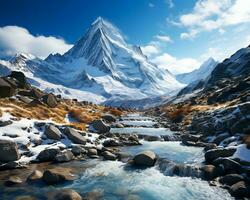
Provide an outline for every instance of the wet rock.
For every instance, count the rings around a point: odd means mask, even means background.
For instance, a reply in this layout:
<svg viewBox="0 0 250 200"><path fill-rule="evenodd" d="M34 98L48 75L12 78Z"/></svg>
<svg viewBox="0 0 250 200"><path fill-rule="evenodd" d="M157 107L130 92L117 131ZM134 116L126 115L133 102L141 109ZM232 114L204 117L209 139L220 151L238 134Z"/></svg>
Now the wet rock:
<svg viewBox="0 0 250 200"><path fill-rule="evenodd" d="M47 137L47 138L56 140L60 140L61 138L61 133L59 129L53 125L49 125L45 127L45 134Z"/></svg>
<svg viewBox="0 0 250 200"><path fill-rule="evenodd" d="M243 181L239 181L241 182L236 183L231 186L229 192L230 190L231 195L235 196L236 197L250 197L250 189L249 185L245 182Z"/></svg>
<svg viewBox="0 0 250 200"><path fill-rule="evenodd" d="M115 128L124 128L124 125L120 123L117 123L115 126Z"/></svg>
<svg viewBox="0 0 250 200"><path fill-rule="evenodd" d="M103 157L107 160L116 160L116 156L112 153L108 151L104 151L102 154Z"/></svg>
<svg viewBox="0 0 250 200"><path fill-rule="evenodd" d="M107 139L109 140L105 140L103 143L103 146L106 147L114 147L121 146L121 143L113 139Z"/></svg>
<svg viewBox="0 0 250 200"><path fill-rule="evenodd" d="M205 155L206 162L210 163L214 160L220 157L227 157L231 156L235 153L236 149L230 148L226 148L228 149L224 148L224 149L222 148L220 149L213 149L206 152Z"/></svg>
<svg viewBox="0 0 250 200"><path fill-rule="evenodd" d="M133 160L135 165L148 166L154 166L154 165L156 161L156 156L154 152L150 151L144 151L140 153L135 156L134 156Z"/></svg>
<svg viewBox="0 0 250 200"><path fill-rule="evenodd" d="M200 135L193 135L189 134L185 134L181 136L181 139L184 144L185 144L185 142L189 141L193 142L197 142L200 138Z"/></svg>
<svg viewBox="0 0 250 200"><path fill-rule="evenodd" d="M42 178L43 174L42 172L38 170L35 170L29 175L28 180L31 181L40 180Z"/></svg>
<svg viewBox="0 0 250 200"><path fill-rule="evenodd" d="M0 120L0 127L4 127L12 124L13 122L10 120L8 120L4 121Z"/></svg>
<svg viewBox="0 0 250 200"><path fill-rule="evenodd" d="M68 162L74 159L74 157L73 153L69 150L65 150L65 151L58 153L55 157L55 162Z"/></svg>
<svg viewBox="0 0 250 200"><path fill-rule="evenodd" d="M50 107L52 108L56 107L58 103L55 96L52 94L47 94L46 96L45 94L42 98L42 101Z"/></svg>
<svg viewBox="0 0 250 200"><path fill-rule="evenodd" d="M245 178L241 175L237 174L230 174L226 175L218 180L221 182L219 183L224 184L230 186L237 183L238 182L245 180L243 179Z"/></svg>
<svg viewBox="0 0 250 200"><path fill-rule="evenodd" d="M81 144L85 145L87 141L86 142L86 138L79 133L73 129L69 127L66 127L64 131L65 135L74 143L77 144Z"/></svg>
<svg viewBox="0 0 250 200"><path fill-rule="evenodd" d="M82 200L82 199L81 195L76 192L75 190L69 189L61 189L63 190L59 190L55 192L53 192L48 199L49 200L56 200L54 199L59 200Z"/></svg>
<svg viewBox="0 0 250 200"><path fill-rule="evenodd" d="M102 119L109 123L114 122L116 122L116 120L115 116L114 116L110 114L106 114L102 116Z"/></svg>
<svg viewBox="0 0 250 200"><path fill-rule="evenodd" d="M98 133L105 133L110 131L110 126L109 126L106 124L101 120L94 120L91 124L91 126L94 130L95 131Z"/></svg>
<svg viewBox="0 0 250 200"><path fill-rule="evenodd" d="M123 152L118 152L117 154L116 152L117 158L118 160L125 163L128 162L128 161L131 157L131 155L127 153Z"/></svg>
<svg viewBox="0 0 250 200"><path fill-rule="evenodd" d="M37 159L41 162L55 161L54 160L55 158L58 153L60 153L60 149L46 149L42 151L38 154Z"/></svg>
<svg viewBox="0 0 250 200"><path fill-rule="evenodd" d="M214 149L218 148L217 147L217 145L213 143L210 143L206 144L206 145L204 149L206 151Z"/></svg>
<svg viewBox="0 0 250 200"><path fill-rule="evenodd" d="M6 186L10 186L20 184L24 183L23 182L23 181L20 177L16 176L10 176L6 182L5 183Z"/></svg>
<svg viewBox="0 0 250 200"><path fill-rule="evenodd" d="M18 151L18 147L16 143L9 140L0 140L0 162L6 162L15 161L19 159L20 157L20 155Z"/></svg>
<svg viewBox="0 0 250 200"><path fill-rule="evenodd" d="M71 150L72 152L75 156L86 153L86 150L80 146L73 146Z"/></svg>
<svg viewBox="0 0 250 200"><path fill-rule="evenodd" d="M10 97L14 95L15 93L15 88L12 87L8 82L3 79L5 78L0 78L0 98Z"/></svg>
<svg viewBox="0 0 250 200"><path fill-rule="evenodd" d="M240 164L234 160L233 160L229 158L219 158L215 160L214 159L213 164L218 165L223 165L223 167L226 173L238 173L242 172L242 168Z"/></svg>
<svg viewBox="0 0 250 200"><path fill-rule="evenodd" d="M1 165L0 166L0 170L5 170L16 169L25 168L28 166L19 163L15 161L11 161L6 163L5 163Z"/></svg>
<svg viewBox="0 0 250 200"><path fill-rule="evenodd" d="M206 165L201 168L201 169L203 173L204 178L208 180L211 180L217 177L221 174L219 168L215 167L217 166L211 165Z"/></svg>
<svg viewBox="0 0 250 200"><path fill-rule="evenodd" d="M71 181L75 179L76 178L72 173L71 175L71 170L69 168L55 167L57 168L49 169L45 170L42 178L45 183L49 184L49 185L62 183L66 181Z"/></svg>
<svg viewBox="0 0 250 200"><path fill-rule="evenodd" d="M217 136L212 142L218 145L224 140L229 137L231 136L228 134L221 134Z"/></svg>
<svg viewBox="0 0 250 200"><path fill-rule="evenodd" d="M144 138L144 140L149 141L160 141L161 139L161 137L157 136L151 136L145 135Z"/></svg>
<svg viewBox="0 0 250 200"><path fill-rule="evenodd" d="M87 155L91 157L92 156L96 156L98 153L96 149L92 148L91 148L89 149L88 150Z"/></svg>

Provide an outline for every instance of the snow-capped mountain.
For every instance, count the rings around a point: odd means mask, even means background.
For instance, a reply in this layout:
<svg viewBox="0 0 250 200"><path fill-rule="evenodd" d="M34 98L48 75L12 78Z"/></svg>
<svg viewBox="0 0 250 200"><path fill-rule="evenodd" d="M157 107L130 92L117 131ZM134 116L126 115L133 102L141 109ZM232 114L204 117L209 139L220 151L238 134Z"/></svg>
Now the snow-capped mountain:
<svg viewBox="0 0 250 200"><path fill-rule="evenodd" d="M33 84L48 92L51 91L70 97L97 102L104 102L108 100L117 98L127 100L132 100L154 97L172 92L180 89L184 85L177 81L172 74L159 68L154 64L150 62L142 52L139 46L135 46L127 44L119 30L110 23L99 17L90 27L85 34L69 51L62 55L58 54L50 55L44 60L35 57L30 55L22 54L18 55L9 61L0 61L0 71L6 72L6 69L17 70L23 71Z"/></svg>
<svg viewBox="0 0 250 200"><path fill-rule="evenodd" d="M208 77L218 63L218 62L213 59L214 58L210 58L204 62L200 67L200 68L188 73L185 73L176 75L176 79L180 82L185 84L189 84L193 82L195 82L202 79L206 79L206 77Z"/></svg>
<svg viewBox="0 0 250 200"><path fill-rule="evenodd" d="M249 78L250 70L250 44L248 47L240 49L229 58L226 59L222 62L216 65L214 69L206 79L200 80L193 82L184 88L179 92L177 96L181 97L191 95L189 94L195 95L206 94L206 92L211 93L212 90L216 90L220 94L222 86L229 90L230 89L234 90L239 92L240 90L245 88L250 83L239 83L246 78ZM231 93L229 93L229 91L227 95Z"/></svg>

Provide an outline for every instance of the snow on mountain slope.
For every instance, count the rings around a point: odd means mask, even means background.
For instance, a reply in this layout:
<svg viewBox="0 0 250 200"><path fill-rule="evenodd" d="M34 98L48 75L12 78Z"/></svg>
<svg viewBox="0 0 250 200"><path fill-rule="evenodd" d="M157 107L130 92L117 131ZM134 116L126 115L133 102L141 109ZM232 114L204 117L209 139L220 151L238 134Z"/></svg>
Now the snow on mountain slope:
<svg viewBox="0 0 250 200"><path fill-rule="evenodd" d="M94 98L98 103L115 98L127 100L132 99L132 100L148 98L170 93L178 90L185 85L178 82L172 74L159 68L154 64L150 63L139 47L130 45L126 43L118 29L108 22L103 20L102 18L98 18L90 27L82 38L67 52L63 55L58 54L50 55L44 60L29 55L21 54L7 62L3 61L0 62L0 71L6 72L6 68L13 70L18 70L23 71L30 80L32 84L36 85L47 91L53 91L64 96L77 98L83 100L93 101Z"/></svg>
<svg viewBox="0 0 250 200"><path fill-rule="evenodd" d="M185 84L189 84L193 82L195 82L202 79L206 79L206 77L208 77L218 63L213 58L209 58L208 60L203 63L200 67L200 68L188 73L185 73L176 75L176 79L180 82Z"/></svg>

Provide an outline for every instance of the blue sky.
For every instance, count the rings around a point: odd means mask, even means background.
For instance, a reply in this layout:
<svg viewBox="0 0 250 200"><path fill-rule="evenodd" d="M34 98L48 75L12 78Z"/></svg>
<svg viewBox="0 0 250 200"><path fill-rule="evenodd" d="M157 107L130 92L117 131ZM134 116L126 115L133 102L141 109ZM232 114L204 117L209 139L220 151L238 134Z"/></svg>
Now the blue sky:
<svg viewBox="0 0 250 200"><path fill-rule="evenodd" d="M103 17L118 27L125 36L128 43L141 45L144 51L152 61L163 67L167 68L174 73L188 72L198 67L204 61L211 56L218 60L222 60L238 49L250 44L250 0L244 0L139 0L37 0L1 0L0 15L0 57L3 58L23 51L27 53L31 53L43 58L49 54L57 52L62 53L72 46L72 44L82 36L90 24L99 16Z"/></svg>

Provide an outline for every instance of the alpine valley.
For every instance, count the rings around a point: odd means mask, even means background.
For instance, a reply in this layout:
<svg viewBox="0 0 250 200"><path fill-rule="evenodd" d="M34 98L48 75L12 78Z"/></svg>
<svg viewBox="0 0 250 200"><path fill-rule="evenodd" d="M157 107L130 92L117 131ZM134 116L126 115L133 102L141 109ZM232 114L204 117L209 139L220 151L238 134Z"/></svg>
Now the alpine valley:
<svg viewBox="0 0 250 200"><path fill-rule="evenodd" d="M111 24L99 17L91 25L84 36L77 41L75 45L64 54L54 54L42 59L29 54L20 53L8 60L0 60L0 200L155 200L211 200L230 200L235 199L246 200L250 197L250 46L243 47L221 62L208 58L199 68L189 72L175 75L151 62L143 53L140 47L127 44L119 30ZM164 36L165 43L171 39ZM150 9L155 6L151 4Z"/></svg>

